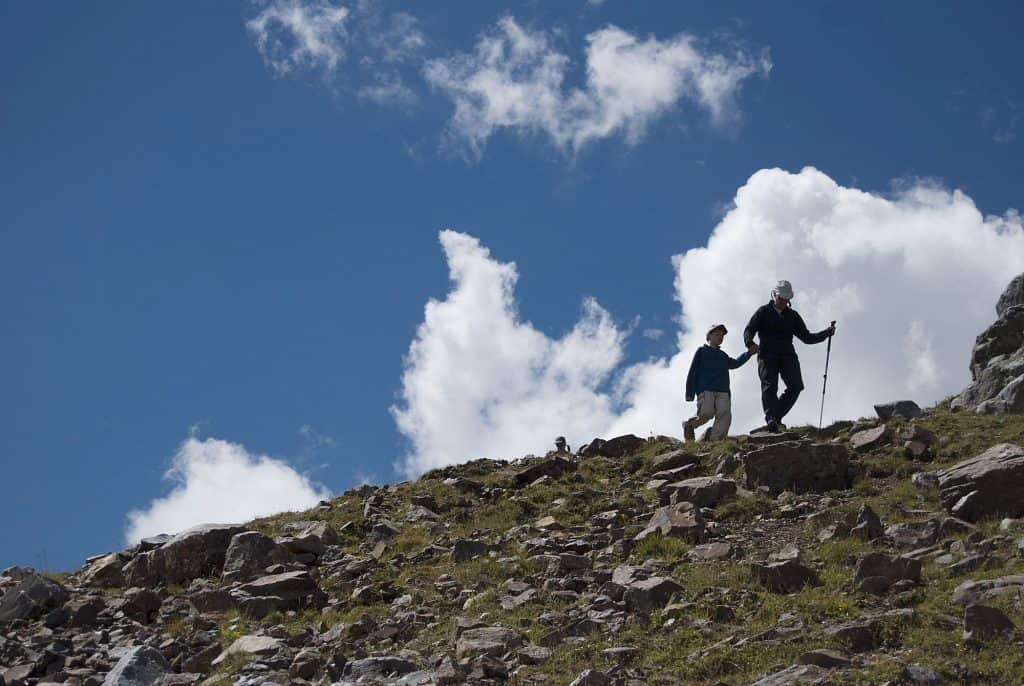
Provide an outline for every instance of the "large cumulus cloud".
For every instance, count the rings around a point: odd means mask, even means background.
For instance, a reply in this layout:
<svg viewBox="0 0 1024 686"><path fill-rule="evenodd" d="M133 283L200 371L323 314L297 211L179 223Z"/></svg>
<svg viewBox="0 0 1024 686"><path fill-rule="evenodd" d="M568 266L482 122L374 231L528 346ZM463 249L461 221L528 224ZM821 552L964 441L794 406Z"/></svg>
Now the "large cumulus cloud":
<svg viewBox="0 0 1024 686"><path fill-rule="evenodd" d="M702 245L675 256L675 294L681 310L676 353L671 357L622 367L624 332L594 300L584 300L583 313L572 333L552 340L519 317L514 296L516 265L495 260L475 238L447 230L440 235L454 286L444 301L431 301L406 360L401 401L392 412L411 445L402 467L408 474L482 455L509 457L545 450L554 435L564 432L573 444L594 436L628 432L680 434L680 420L693 408L683 403L681 387L691 358L708 323L724 321L730 329L724 348L733 355L742 351L742 329L753 310L768 300L770 287L780 277L794 282L796 307L812 330L824 329L832 318L839 322L830 365L825 421L868 414L874 402L907 397L928 405L959 390L968 380L967 362L975 335L990 323L997 294L1024 264L1024 226L1017 212L985 216L966 194L929 182L904 183L899 191L885 196L842 186L817 169L806 168L796 174L777 169L758 170L736 193L733 205ZM786 422L817 423L826 346L798 345L807 389ZM755 360L733 373L734 432L747 430L762 422Z"/></svg>

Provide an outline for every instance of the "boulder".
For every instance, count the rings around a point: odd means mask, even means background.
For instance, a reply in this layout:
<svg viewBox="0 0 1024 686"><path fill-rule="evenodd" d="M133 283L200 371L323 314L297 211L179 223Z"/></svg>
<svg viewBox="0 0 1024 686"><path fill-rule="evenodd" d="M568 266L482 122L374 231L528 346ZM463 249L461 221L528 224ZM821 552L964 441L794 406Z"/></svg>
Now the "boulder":
<svg viewBox="0 0 1024 686"><path fill-rule="evenodd" d="M1021 496L1024 491L1024 448L1012 444L1003 443L994 446L975 457L938 472L938 479L940 494L943 504L955 516L968 521L994 516L1011 517L1024 516L1024 500Z"/></svg>
<svg viewBox="0 0 1024 686"><path fill-rule="evenodd" d="M769 591L777 593L786 593L798 590L806 585L818 585L819 579L815 571L801 564L796 557L785 561L761 563L755 562L751 564L751 570L753 577Z"/></svg>
<svg viewBox="0 0 1024 686"><path fill-rule="evenodd" d="M659 608L668 604L673 594L683 591L683 587L668 577L651 577L651 578L634 582L627 586L623 598L628 609L632 612L646 615Z"/></svg>
<svg viewBox="0 0 1024 686"><path fill-rule="evenodd" d="M964 630L963 637L965 641L975 642L999 636L1012 637L1017 628L1011 619L998 608L977 604L973 604L966 607L964 613Z"/></svg>
<svg viewBox="0 0 1024 686"><path fill-rule="evenodd" d="M891 541L896 547L903 549L915 549L924 547L934 544L940 536L940 522L934 518L923 522L904 522L892 525L885 529L885 537Z"/></svg>
<svg viewBox="0 0 1024 686"><path fill-rule="evenodd" d="M600 456L617 458L634 453L646 445L646 441L632 434L628 434L605 440L597 437L579 449L578 456L585 458Z"/></svg>
<svg viewBox="0 0 1024 686"><path fill-rule="evenodd" d="M683 502L657 509L645 528L633 540L640 541L653 534L659 534L666 537L672 537L698 543L703 539L704 531L704 521L699 511L691 503Z"/></svg>
<svg viewBox="0 0 1024 686"><path fill-rule="evenodd" d="M16 620L36 618L43 614L59 607L67 601L70 595L67 589L59 583L33 572L27 572L15 586L0 596L0 625Z"/></svg>
<svg viewBox="0 0 1024 686"><path fill-rule="evenodd" d="M194 527L173 537L159 547L136 556L124 568L125 583L130 586L150 586L158 584L178 584L196 578L219 572L224 562L226 552L234 535L246 529L240 525L206 524Z"/></svg>
<svg viewBox="0 0 1024 686"><path fill-rule="evenodd" d="M701 457L683 450L672 450L658 455L652 461L649 471L652 473L698 464Z"/></svg>
<svg viewBox="0 0 1024 686"><path fill-rule="evenodd" d="M923 415L923 411L914 401L908 400L898 400L874 405L875 411L879 418L885 421L895 417L900 417L906 419L913 419Z"/></svg>
<svg viewBox="0 0 1024 686"><path fill-rule="evenodd" d="M813 665L827 669L847 667L851 665L851 660L848 656L841 652L829 649L820 649L803 653L798 659L798 664L809 665Z"/></svg>
<svg viewBox="0 0 1024 686"><path fill-rule="evenodd" d="M749 686L822 686L833 683L829 671L814 665L794 665L774 673L762 676L751 682Z"/></svg>
<svg viewBox="0 0 1024 686"><path fill-rule="evenodd" d="M519 472L515 476L516 485L523 486L532 483L543 476L547 476L552 478L556 478L567 472L576 470L576 463L570 460L560 456L554 456L543 460Z"/></svg>
<svg viewBox="0 0 1024 686"><path fill-rule="evenodd" d="M614 682L607 674L601 671L593 669L587 669L582 672L571 682L570 686L611 686Z"/></svg>
<svg viewBox="0 0 1024 686"><path fill-rule="evenodd" d="M155 648L145 645L140 645L131 648L123 655L109 672L103 682L103 686L151 686L159 683L164 677L172 672L172 668L163 655Z"/></svg>
<svg viewBox="0 0 1024 686"><path fill-rule="evenodd" d="M952 603L960 605L976 604L983 601L1005 595L1015 596L1024 602L1024 574L1019 574L990 579L963 582L955 588L952 595Z"/></svg>
<svg viewBox="0 0 1024 686"><path fill-rule="evenodd" d="M268 537L256 531L244 531L233 536L226 551L222 572L222 577L225 581L246 580L263 574L266 567L272 564L290 562L294 558L287 550Z"/></svg>
<svg viewBox="0 0 1024 686"><path fill-rule="evenodd" d="M850 535L864 540L871 541L882 537L885 531L881 521L877 514L868 505L863 504L858 512L854 526L850 530Z"/></svg>
<svg viewBox="0 0 1024 686"><path fill-rule="evenodd" d="M122 571L125 562L119 553L111 553L92 560L80 570L80 580L83 585L94 587L120 587L124 585L124 577Z"/></svg>
<svg viewBox="0 0 1024 686"><path fill-rule="evenodd" d="M681 502L691 502L696 508L707 507L714 507L723 500L735 494L737 490L737 484L733 480L716 476L707 476L688 479L668 484L658 490L660 500L662 505L675 504Z"/></svg>
<svg viewBox="0 0 1024 686"><path fill-rule="evenodd" d="M326 604L326 595L306 570L301 570L265 576L239 586L230 592L242 612L257 617L262 617L274 610L298 610L311 607L320 608Z"/></svg>
<svg viewBox="0 0 1024 686"><path fill-rule="evenodd" d="M500 626L487 626L463 631L456 641L456 654L458 658L473 657L484 655L499 657L526 644L521 634L511 629Z"/></svg>
<svg viewBox="0 0 1024 686"><path fill-rule="evenodd" d="M740 455L745 471L746 485L748 489L767 488L774 496L786 490L796 493L816 492L820 493L830 490L845 490L852 485L852 471L850 466L848 449L839 444L806 443L799 440L765 445Z"/></svg>
<svg viewBox="0 0 1024 686"><path fill-rule="evenodd" d="M904 666L899 675L900 683L910 686L942 686L943 682L942 676L935 670L926 666L917 664L909 664Z"/></svg>
<svg viewBox="0 0 1024 686"><path fill-rule="evenodd" d="M356 660L346 663L343 670L343 676L355 682L362 683L374 683L387 679L392 679L415 672L417 668L415 664L406 659L393 656L381 656Z"/></svg>
<svg viewBox="0 0 1024 686"><path fill-rule="evenodd" d="M286 647L286 643L281 639L269 636L255 635L245 635L238 638L215 659L211 665L216 666L235 654L249 654L261 657L267 657L275 655L280 652Z"/></svg>
<svg viewBox="0 0 1024 686"><path fill-rule="evenodd" d="M951 408L973 409L980 413L1005 412L1024 413L1024 317L1024 303L1021 298L1021 279L1023 274L1012 280L996 304L997 320L977 337L971 355L970 367L972 382L957 396L951 401Z"/></svg>
<svg viewBox="0 0 1024 686"><path fill-rule="evenodd" d="M487 556L491 549L490 545L484 542L480 541L465 539L461 539L454 542L451 554L452 561L457 563L467 561L478 556Z"/></svg>
<svg viewBox="0 0 1024 686"><path fill-rule="evenodd" d="M850 437L851 447L858 452L867 452L878 448L889 442L890 434L888 428L883 424L881 426L856 432Z"/></svg>
<svg viewBox="0 0 1024 686"><path fill-rule="evenodd" d="M891 556L878 552L873 552L865 555L858 562L855 570L854 581L858 589L876 593L883 593L895 583L906 580L916 583L921 582L921 561L905 556Z"/></svg>

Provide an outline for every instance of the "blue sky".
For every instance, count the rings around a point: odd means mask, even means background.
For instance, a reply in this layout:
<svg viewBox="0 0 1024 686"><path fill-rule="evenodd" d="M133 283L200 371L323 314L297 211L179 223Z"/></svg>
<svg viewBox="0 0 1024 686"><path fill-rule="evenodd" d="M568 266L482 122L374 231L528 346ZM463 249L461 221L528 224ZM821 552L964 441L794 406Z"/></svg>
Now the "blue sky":
<svg viewBox="0 0 1024 686"><path fill-rule="evenodd" d="M848 414L891 391L933 401L963 386L972 337L991 320L1000 285L1021 269L1021 123L1024 95L1017 35L1024 12L1017 3L713 3L318 3L71 4L7 3L0 8L0 313L0 444L6 487L0 505L0 565L76 568L86 556L124 546L129 512L146 512L161 525L155 500L193 489L175 516L205 515L200 494L217 501L218 486L197 482L218 468L228 480L297 494L296 505L366 480L395 481L442 462L545 450L553 437L529 413L562 418L573 444L605 429L669 432L688 408L667 392L694 346L693 328L722 313L734 330L725 347L737 353L743 314L765 297L770 279L749 283L746 274L802 275L795 304L816 329L847 310L867 343L848 355L850 374L902 347L912 351L886 375L907 373L891 388L853 389L834 411ZM553 106L527 97L519 114L499 122L472 110L476 139L454 115L467 76L482 74L477 46L505 46L496 63L511 59L511 25L537 50L509 78L531 81L540 58L553 57L557 79L530 92L556 94ZM680 81L644 86L655 104L637 114L636 72L614 71L611 94L588 87L588 46L623 36L652 50L642 67L674 69ZM757 247L776 242L775 226L808 225L817 260L799 264ZM276 16L325 17L341 17L312 52ZM736 69L722 98L702 101L693 84L715 56ZM953 328L923 295L955 286L969 314ZM887 288L883 313L876 292L850 293L858 274ZM889 239L911 225L898 250L866 235L883 223ZM694 67L671 62L686 46L705 61ZM620 125L584 136L589 125L621 115ZM939 246L918 264L916 248L931 240ZM448 269L458 263L467 269L461 290ZM429 299L442 306L433 324L424 319ZM801 406L816 417L816 393L808 392ZM496 349L489 331L525 356ZM848 266L848 283L828 281ZM809 389L819 375L804 365Z"/></svg>

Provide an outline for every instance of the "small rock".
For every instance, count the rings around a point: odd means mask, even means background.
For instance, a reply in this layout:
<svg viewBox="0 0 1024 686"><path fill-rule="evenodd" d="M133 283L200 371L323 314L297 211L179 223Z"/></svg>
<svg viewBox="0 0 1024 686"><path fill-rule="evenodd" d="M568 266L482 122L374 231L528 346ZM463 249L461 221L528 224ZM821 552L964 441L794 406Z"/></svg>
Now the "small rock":
<svg viewBox="0 0 1024 686"><path fill-rule="evenodd" d="M931 668L922 665L914 664L910 664L904 666L900 674L901 683L905 683L911 686L942 686L943 680L940 674Z"/></svg>
<svg viewBox="0 0 1024 686"><path fill-rule="evenodd" d="M804 566L796 558L781 562L771 562L766 564L756 563L751 563L751 570L755 579L771 592L786 593L798 590L806 585L818 585L819 581L815 571Z"/></svg>
<svg viewBox="0 0 1024 686"><path fill-rule="evenodd" d="M103 682L103 686L151 686L157 683L172 671L171 666L160 652L154 648L144 645L140 645L131 648L120 658L115 666L108 673Z"/></svg>
<svg viewBox="0 0 1024 686"><path fill-rule="evenodd" d="M875 411L879 418L886 421L894 417L901 417L905 419L913 419L922 416L923 412L916 402L909 400L900 400L874 405Z"/></svg>
<svg viewBox="0 0 1024 686"><path fill-rule="evenodd" d="M889 440L890 434L886 426L884 424L878 427L858 432L851 436L850 441L853 448L859 452L867 452L878 448L885 444Z"/></svg>
<svg viewBox="0 0 1024 686"><path fill-rule="evenodd" d="M829 649L819 649L803 653L798 659L798 663L805 665L813 665L827 669L848 667L851 663L850 658L841 652Z"/></svg>
<svg viewBox="0 0 1024 686"><path fill-rule="evenodd" d="M998 608L976 604L966 606L964 613L964 640L974 642L980 641L1001 635L1006 636L1012 636L1016 629L1015 625L1009 617Z"/></svg>

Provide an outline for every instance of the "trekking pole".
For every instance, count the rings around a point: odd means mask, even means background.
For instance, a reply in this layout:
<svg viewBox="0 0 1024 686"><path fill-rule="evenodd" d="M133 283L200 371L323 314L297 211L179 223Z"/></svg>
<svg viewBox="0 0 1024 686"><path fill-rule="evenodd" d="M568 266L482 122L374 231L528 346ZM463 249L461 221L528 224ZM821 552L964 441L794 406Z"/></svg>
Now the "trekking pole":
<svg viewBox="0 0 1024 686"><path fill-rule="evenodd" d="M828 366L829 362L832 336L831 334L828 338L827 346L826 361L823 379L823 385L821 405L819 416L819 423L818 428L821 429L826 388L827 384ZM830 323L830 327L835 325L835 319Z"/></svg>

